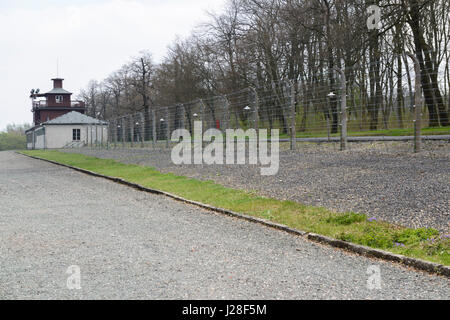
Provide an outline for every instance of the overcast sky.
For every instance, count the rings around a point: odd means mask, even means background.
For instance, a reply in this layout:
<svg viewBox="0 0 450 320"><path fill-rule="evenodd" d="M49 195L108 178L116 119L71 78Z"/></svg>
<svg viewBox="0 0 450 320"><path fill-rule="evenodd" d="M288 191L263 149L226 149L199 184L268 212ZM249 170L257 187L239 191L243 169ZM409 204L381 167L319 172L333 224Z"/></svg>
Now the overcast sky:
<svg viewBox="0 0 450 320"><path fill-rule="evenodd" d="M182 37L187 36L196 25L207 20L206 10L220 12L226 0L0 0L0 132L10 123L32 123L31 103L28 97L31 89L40 88L41 92L49 91L52 86L50 79L56 76L56 61L59 60L59 76L65 78L64 87L76 95L91 79L102 80L142 50L148 50L153 53L156 62L160 61L177 35Z"/></svg>

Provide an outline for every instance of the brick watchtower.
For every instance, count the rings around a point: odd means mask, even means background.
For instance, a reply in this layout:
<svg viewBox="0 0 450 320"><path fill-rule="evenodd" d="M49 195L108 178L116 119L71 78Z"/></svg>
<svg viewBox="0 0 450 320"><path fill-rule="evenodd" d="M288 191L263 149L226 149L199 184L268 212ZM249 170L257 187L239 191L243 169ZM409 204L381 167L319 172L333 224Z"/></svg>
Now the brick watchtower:
<svg viewBox="0 0 450 320"><path fill-rule="evenodd" d="M85 103L81 101L72 101L71 98L72 93L64 89L63 88L63 78L53 78L53 89L46 93L40 94L39 90L32 90L30 96L32 103L33 121L35 126L70 112L75 111L85 114ZM46 98L44 99L36 100L39 98Z"/></svg>

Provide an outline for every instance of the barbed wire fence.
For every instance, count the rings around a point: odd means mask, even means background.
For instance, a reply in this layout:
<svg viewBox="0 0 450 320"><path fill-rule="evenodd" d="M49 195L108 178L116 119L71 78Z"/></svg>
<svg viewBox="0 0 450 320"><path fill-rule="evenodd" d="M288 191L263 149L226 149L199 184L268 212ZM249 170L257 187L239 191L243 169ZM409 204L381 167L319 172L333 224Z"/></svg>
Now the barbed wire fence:
<svg viewBox="0 0 450 320"><path fill-rule="evenodd" d="M431 75L431 80L440 78L444 95L438 94L432 85L422 88L419 60L413 55L407 52L403 58L414 62L401 68L401 75L390 73L384 70L380 72L383 81L379 80L382 88L376 88L376 82L358 83L354 77L361 69L359 65L343 69L335 68L331 74L316 75L312 78L273 82L256 87L251 87L222 95L206 97L193 101L166 106L152 106L145 111L123 115L109 119L109 126L106 139L86 141L87 146L106 148L169 148L170 144L179 141L171 141L171 133L177 129L186 129L195 140L203 138L194 136L194 121L202 121L202 134L210 128L222 130L254 128L258 133L260 129L279 129L280 141L289 144L290 150L296 150L298 142L328 142L339 143L339 150L347 150L349 139L365 141L362 137L377 135L383 136L397 135L413 135L413 152L420 152L422 143L422 129L428 127L446 127L448 134L450 113L448 66L433 77L433 70L427 70ZM407 91L402 87L401 93L397 88L401 87L394 81L405 81L408 85Z"/></svg>

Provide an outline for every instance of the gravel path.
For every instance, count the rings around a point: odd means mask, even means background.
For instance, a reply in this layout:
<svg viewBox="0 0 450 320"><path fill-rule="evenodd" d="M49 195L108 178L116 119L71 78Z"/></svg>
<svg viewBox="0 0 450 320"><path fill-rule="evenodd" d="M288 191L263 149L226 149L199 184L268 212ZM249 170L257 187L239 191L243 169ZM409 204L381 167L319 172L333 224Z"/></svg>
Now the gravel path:
<svg viewBox="0 0 450 320"><path fill-rule="evenodd" d="M425 151L419 154L411 154L411 145L406 143L360 143L350 144L350 150L343 152L337 151L334 144L299 144L299 149L294 152L286 150L280 152L280 169L276 176L261 176L259 167L248 165L174 165L170 158L170 151L146 149L76 149L63 151L81 153L102 158L112 158L127 163L153 166L164 172L171 172L199 179L212 180L226 186L257 192L266 196L292 200L307 204L326 207L339 212L348 211L363 213L376 218L411 227L433 227L444 233L450 233L450 142L430 142L424 145Z"/></svg>
<svg viewBox="0 0 450 320"><path fill-rule="evenodd" d="M233 298L252 299L298 299L309 298L350 299L448 299L450 292L450 281L442 277L420 273L389 263L349 254L339 250L318 245L292 235L255 224L219 215L174 201L162 196L151 195L100 178L96 178L68 169L8 152L0 152L0 299L96 299L100 298L199 299ZM66 270L71 265L79 265L81 272L81 290L69 290L66 286L67 277ZM366 269L371 265L378 265L381 271L381 289L368 290Z"/></svg>

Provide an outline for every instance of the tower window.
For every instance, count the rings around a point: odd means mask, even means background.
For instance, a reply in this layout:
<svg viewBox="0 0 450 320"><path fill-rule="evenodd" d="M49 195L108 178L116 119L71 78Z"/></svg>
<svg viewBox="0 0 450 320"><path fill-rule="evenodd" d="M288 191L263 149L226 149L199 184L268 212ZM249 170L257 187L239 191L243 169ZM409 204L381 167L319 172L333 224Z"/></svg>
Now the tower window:
<svg viewBox="0 0 450 320"><path fill-rule="evenodd" d="M59 95L58 95L55 97L56 103L62 103L63 101L63 96Z"/></svg>

